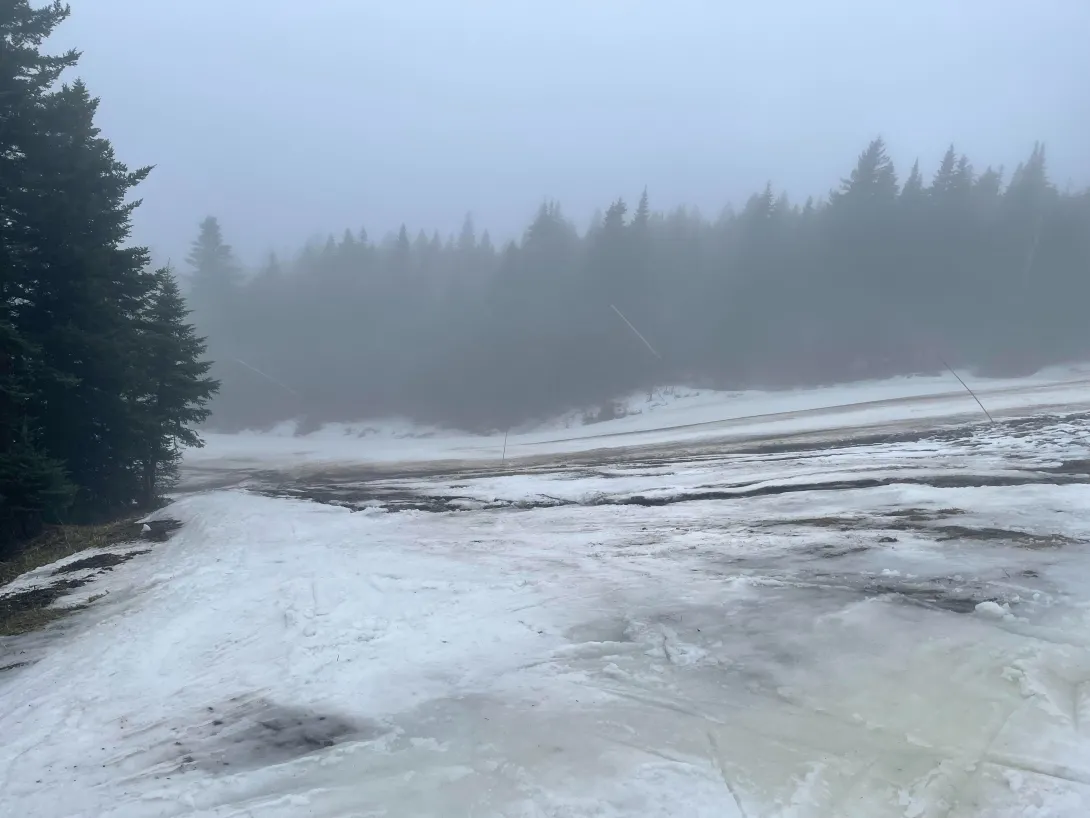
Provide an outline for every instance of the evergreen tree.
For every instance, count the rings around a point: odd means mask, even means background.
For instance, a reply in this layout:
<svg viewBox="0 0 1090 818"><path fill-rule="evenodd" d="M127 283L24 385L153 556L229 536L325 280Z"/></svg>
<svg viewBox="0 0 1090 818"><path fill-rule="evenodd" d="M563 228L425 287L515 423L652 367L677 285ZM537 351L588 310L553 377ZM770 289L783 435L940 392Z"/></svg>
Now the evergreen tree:
<svg viewBox="0 0 1090 818"><path fill-rule="evenodd" d="M211 364L203 358L207 346L186 319L190 314L170 268L163 268L155 272L155 287L141 316L141 368L143 376L133 397L134 408L141 439L139 458L141 485L140 499L146 505L151 505L161 490L175 479L182 450L187 447L202 447L203 442L193 426L204 421L209 415L208 403L219 387L219 382L208 376Z"/></svg>
<svg viewBox="0 0 1090 818"><path fill-rule="evenodd" d="M895 325L890 319L889 310L882 310L883 273L896 264L897 208L899 191L895 171L882 138L875 138L859 156L854 170L830 198L827 255L824 260L836 303L830 306L830 312L842 314L832 347L853 377L872 377L884 363L889 347L904 342L892 336ZM901 310L896 310L895 318L902 318Z"/></svg>
<svg viewBox="0 0 1090 818"><path fill-rule="evenodd" d="M908 176L902 188L901 195L902 200L916 202L923 194L923 179L918 160L915 160Z"/></svg>
<svg viewBox="0 0 1090 818"><path fill-rule="evenodd" d="M648 225L650 220L650 209L648 192L645 186L642 192L635 212L632 221L632 227L635 232L644 232L648 229Z"/></svg>
<svg viewBox="0 0 1090 818"><path fill-rule="evenodd" d="M34 365L37 355L16 334L10 322L0 322L0 558L11 544L37 533L43 523L59 521L71 503L75 488L67 479L62 463L46 455L40 443L39 436L31 428L30 381L24 368Z"/></svg>
<svg viewBox="0 0 1090 818"><path fill-rule="evenodd" d="M619 201L600 211L580 233L552 202L543 203L522 237L497 252L484 231L467 217L460 232L446 241L402 228L377 247L343 241L323 254L320 242L304 253L275 287L264 274L256 277L234 324L246 328L246 357L306 394L307 413L315 423L403 413L418 419L487 428L603 401L652 383L691 381L728 388L800 385L937 370L940 358L1014 373L1089 351L1082 306L1090 296L1090 195L1056 191L1046 178L1043 149L1037 148L1005 187L999 171L975 172L969 158L949 147L932 178L915 162L901 187L883 142L877 138L858 157L854 168L826 201L809 199L800 209L769 183L738 210L728 207L712 222L683 207L669 214L654 213L645 193L630 215ZM218 401L213 421L241 425L298 415L298 404L251 381L238 394L238 414L224 414ZM664 357L653 357L612 310L619 307Z"/></svg>
<svg viewBox="0 0 1090 818"><path fill-rule="evenodd" d="M214 333L220 346L232 339L231 323L235 314L240 284L240 274L231 246L224 241L222 229L216 216L208 216L200 223L198 235L193 242L186 260L192 271L189 290L189 300L197 322L206 332Z"/></svg>
<svg viewBox="0 0 1090 818"><path fill-rule="evenodd" d="M149 271L147 249L128 246L132 210L140 203L129 196L150 169L131 171L119 161L94 122L98 103L81 82L58 86L61 73L78 60L75 51L54 57L41 54L42 43L69 12L59 1L37 9L25 0L0 2L0 546L29 534L45 521L102 517L129 510L144 498L141 484L148 418L140 389L147 383L145 314L158 282ZM199 416L181 407L168 417L183 432ZM168 378L185 360L163 360L158 376Z"/></svg>
<svg viewBox="0 0 1090 818"><path fill-rule="evenodd" d="M45 367L42 349L26 338L25 322L33 306L39 270L35 263L35 226L26 216L42 199L43 191L36 178L43 126L42 111L51 89L64 70L76 63L78 56L74 50L58 56L43 55L40 48L53 29L68 16L68 8L58 1L37 9L27 2L0 3L0 553L12 542L35 533L41 523L63 514L72 499L73 486L66 480L62 462L49 455L42 440L38 414L41 407L34 389L47 375L60 384L70 379Z"/></svg>
<svg viewBox="0 0 1090 818"><path fill-rule="evenodd" d="M465 257L470 257L476 249L477 243L474 222L471 214L467 213L464 219L462 227L459 236L457 246L458 251Z"/></svg>
<svg viewBox="0 0 1090 818"><path fill-rule="evenodd" d="M126 508L138 492L130 465L133 453L128 410L123 398L133 376L133 358L139 346L134 319L154 280L145 270L149 259L146 249L127 247L132 211L139 202L126 202L130 192L151 170L130 171L115 159L111 145L93 124L97 103L79 81L46 94L40 107L42 138L26 147L27 162L36 172L20 212L31 238L23 262L38 272L18 309L17 329L28 342L41 351L43 366L36 369L33 390L39 406L37 421L43 448L50 456L64 462L73 482L79 487L75 508L81 516L92 516Z"/></svg>

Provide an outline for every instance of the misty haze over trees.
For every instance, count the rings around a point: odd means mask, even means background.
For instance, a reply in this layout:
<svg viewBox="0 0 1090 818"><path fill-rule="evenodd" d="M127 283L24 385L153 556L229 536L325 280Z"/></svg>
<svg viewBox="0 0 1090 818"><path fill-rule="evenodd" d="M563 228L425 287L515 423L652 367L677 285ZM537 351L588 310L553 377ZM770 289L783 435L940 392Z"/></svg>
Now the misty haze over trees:
<svg viewBox="0 0 1090 818"><path fill-rule="evenodd" d="M872 142L828 200L797 203L771 185L712 220L690 210L654 211L654 191L634 202L614 201L583 231L553 202L545 202L517 242L497 242L470 219L455 237L406 229L376 240L358 226L253 269L243 268L215 217L202 222L178 283L170 269L153 270L147 248L130 245L135 194L150 170L127 168L95 125L99 102L81 81L61 76L78 63L77 51L43 55L42 44L69 12L64 4L8 0L0 11L0 547L28 537L48 521L104 519L151 505L170 481L219 384L212 423L231 430L301 418L304 427L392 415L480 430L508 427L572 408L600 407L633 390L681 382L723 388L786 387L941 370L943 360L987 374L1016 375L1090 354L1084 311L1090 295L1090 192L1057 189L1048 179L1044 148L1037 147L1010 174L977 166L951 148L937 168L895 170L880 139Z"/></svg>
<svg viewBox="0 0 1090 818"><path fill-rule="evenodd" d="M636 389L681 382L727 388L801 386L942 370L944 360L985 374L1014 376L1090 354L1086 307L1090 300L1090 192L1059 191L1048 179L1044 148L1039 146L1011 173L975 166L951 147L933 173L915 165L902 175L893 167L880 138L861 152L855 166L825 201L794 202L771 185L713 220L684 209L656 213L647 194L634 204L616 200L581 234L553 202L543 204L520 240L498 248L470 217L457 237L401 230L377 242L359 227L302 249L294 259L270 258L258 271L244 275L214 218L204 221L189 257L191 302L224 386L214 405L213 423L228 430L302 417L307 425L393 415L475 429L501 428L567 409L601 404ZM613 309L627 317L662 357L652 354Z"/></svg>

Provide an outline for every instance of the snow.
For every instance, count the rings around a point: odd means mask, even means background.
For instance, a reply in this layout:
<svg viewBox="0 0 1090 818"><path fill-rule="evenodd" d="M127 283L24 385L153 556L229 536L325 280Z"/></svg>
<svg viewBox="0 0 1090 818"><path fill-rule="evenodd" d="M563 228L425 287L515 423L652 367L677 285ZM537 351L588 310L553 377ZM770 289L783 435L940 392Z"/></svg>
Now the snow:
<svg viewBox="0 0 1090 818"><path fill-rule="evenodd" d="M409 462L415 461L519 459L596 449L722 439L742 439L906 425L916 428L929 423L983 421L979 406L952 376L908 377L807 390L728 392L675 388L633 396L622 402L626 415L613 420L578 426L573 413L533 429L483 435L416 426L400 420L331 424L307 435L296 435L295 423L283 423L269 431L205 435L207 447L187 452L189 467L218 470L244 467ZM1055 408L1090 408L1090 367L1054 367L1024 379L971 379L967 381L994 416L1018 416Z"/></svg>
<svg viewBox="0 0 1090 818"><path fill-rule="evenodd" d="M994 601L988 600L978 603L975 607L975 611L979 614L983 616L1002 619L1010 615L1009 606L1005 607L1000 605Z"/></svg>
<svg viewBox="0 0 1090 818"><path fill-rule="evenodd" d="M1066 405L1066 416L963 429L914 440L847 442L758 454L686 449L577 466L554 460L506 471L476 465L459 473L305 477L298 484L324 503L284 497L283 475L262 477L236 465L226 445L212 464L244 486L186 493L161 513L184 523L169 540L93 579L78 594L96 602L34 638L0 640L2 656L28 665L0 672L0 798L6 814L50 818L441 816L585 818L613 816L1067 818L1090 815L1090 495L1084 470L1090 421ZM1028 411L1085 386L1009 392ZM52 566L26 575L1 594L48 583ZM291 467L298 451L272 447L264 463ZM352 437L347 454L382 457L383 449ZM389 499L409 497L450 501L425 511ZM450 455L450 438L432 438L433 457ZM319 436L289 442L320 454ZM424 457L409 439L404 460Z"/></svg>

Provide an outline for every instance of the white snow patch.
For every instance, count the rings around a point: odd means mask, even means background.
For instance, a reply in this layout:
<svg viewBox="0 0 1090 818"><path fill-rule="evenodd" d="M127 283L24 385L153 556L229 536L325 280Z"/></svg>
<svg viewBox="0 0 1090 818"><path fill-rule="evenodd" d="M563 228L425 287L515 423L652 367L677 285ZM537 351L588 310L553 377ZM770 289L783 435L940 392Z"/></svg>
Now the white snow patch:
<svg viewBox="0 0 1090 818"><path fill-rule="evenodd" d="M900 378L813 389L731 392L677 388L649 401L634 396L623 402L632 413L612 420L573 428L569 417L527 430L481 435L417 426L402 420L333 424L306 435L295 436L296 424L281 424L271 431L234 434L207 433L205 448L187 450L185 463L190 477L201 471L268 464L307 466L336 463L385 463L439 460L509 460L593 449L727 438L739 439L830 430L945 421L974 422L982 418L978 405L950 375ZM972 379L970 383L994 416L1025 414L1044 407L1072 409L1090 407L1090 367L1056 367L1022 379Z"/></svg>
<svg viewBox="0 0 1090 818"><path fill-rule="evenodd" d="M100 579L110 594L51 633L37 663L0 673L0 800L11 814L32 816L338 818L349 815L480 816L778 816L846 818L1090 815L1090 604L1090 568L1078 541L1090 538L1090 501L1085 484L1035 482L1049 464L1085 458L1086 420L1073 418L1018 436L1002 427L958 438L762 455L717 455L605 468L380 481L365 487L458 498L459 511L378 513L222 490L187 496L169 510L185 524L172 538ZM559 504L527 510L483 506L538 498L578 502L592 496L598 505ZM1012 485L943 486L965 475ZM1028 547L1017 538L1055 535L1071 540ZM661 498L665 505L611 504L641 496ZM718 499L671 502L711 490ZM18 582L43 582L50 567ZM776 492L729 496L755 487Z"/></svg>
<svg viewBox="0 0 1090 818"><path fill-rule="evenodd" d="M1002 618L1010 612L994 601L989 600L977 604L975 609L977 613L983 616L993 618Z"/></svg>

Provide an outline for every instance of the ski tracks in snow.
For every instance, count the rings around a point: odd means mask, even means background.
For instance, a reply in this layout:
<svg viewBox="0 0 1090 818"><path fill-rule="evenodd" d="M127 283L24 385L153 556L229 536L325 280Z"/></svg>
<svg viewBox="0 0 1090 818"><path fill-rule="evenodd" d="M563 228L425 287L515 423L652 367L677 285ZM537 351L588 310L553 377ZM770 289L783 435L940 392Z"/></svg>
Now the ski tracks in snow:
<svg viewBox="0 0 1090 818"><path fill-rule="evenodd" d="M1082 818L1090 808L1090 652L1084 638L1090 572L1079 544L1090 536L1084 485L1052 485L1038 475L1034 484L950 487L905 484L659 505L563 505L525 510L514 506L442 513L362 511L230 491L190 495L170 510L186 524L171 541L100 579L111 594L58 628L39 662L0 676L0 797L17 815L35 816L333 818L392 815L554 818L693 816L697 818ZM1068 432L1044 435L1036 445L989 430L963 444L883 445L870 454L848 446L810 457L774 457L770 481L814 483L815 472L847 479L880 463L890 474L1011 473L1081 456ZM761 466L749 456L654 468L594 476L548 472L507 481L466 478L466 496L647 497L753 481Z"/></svg>

